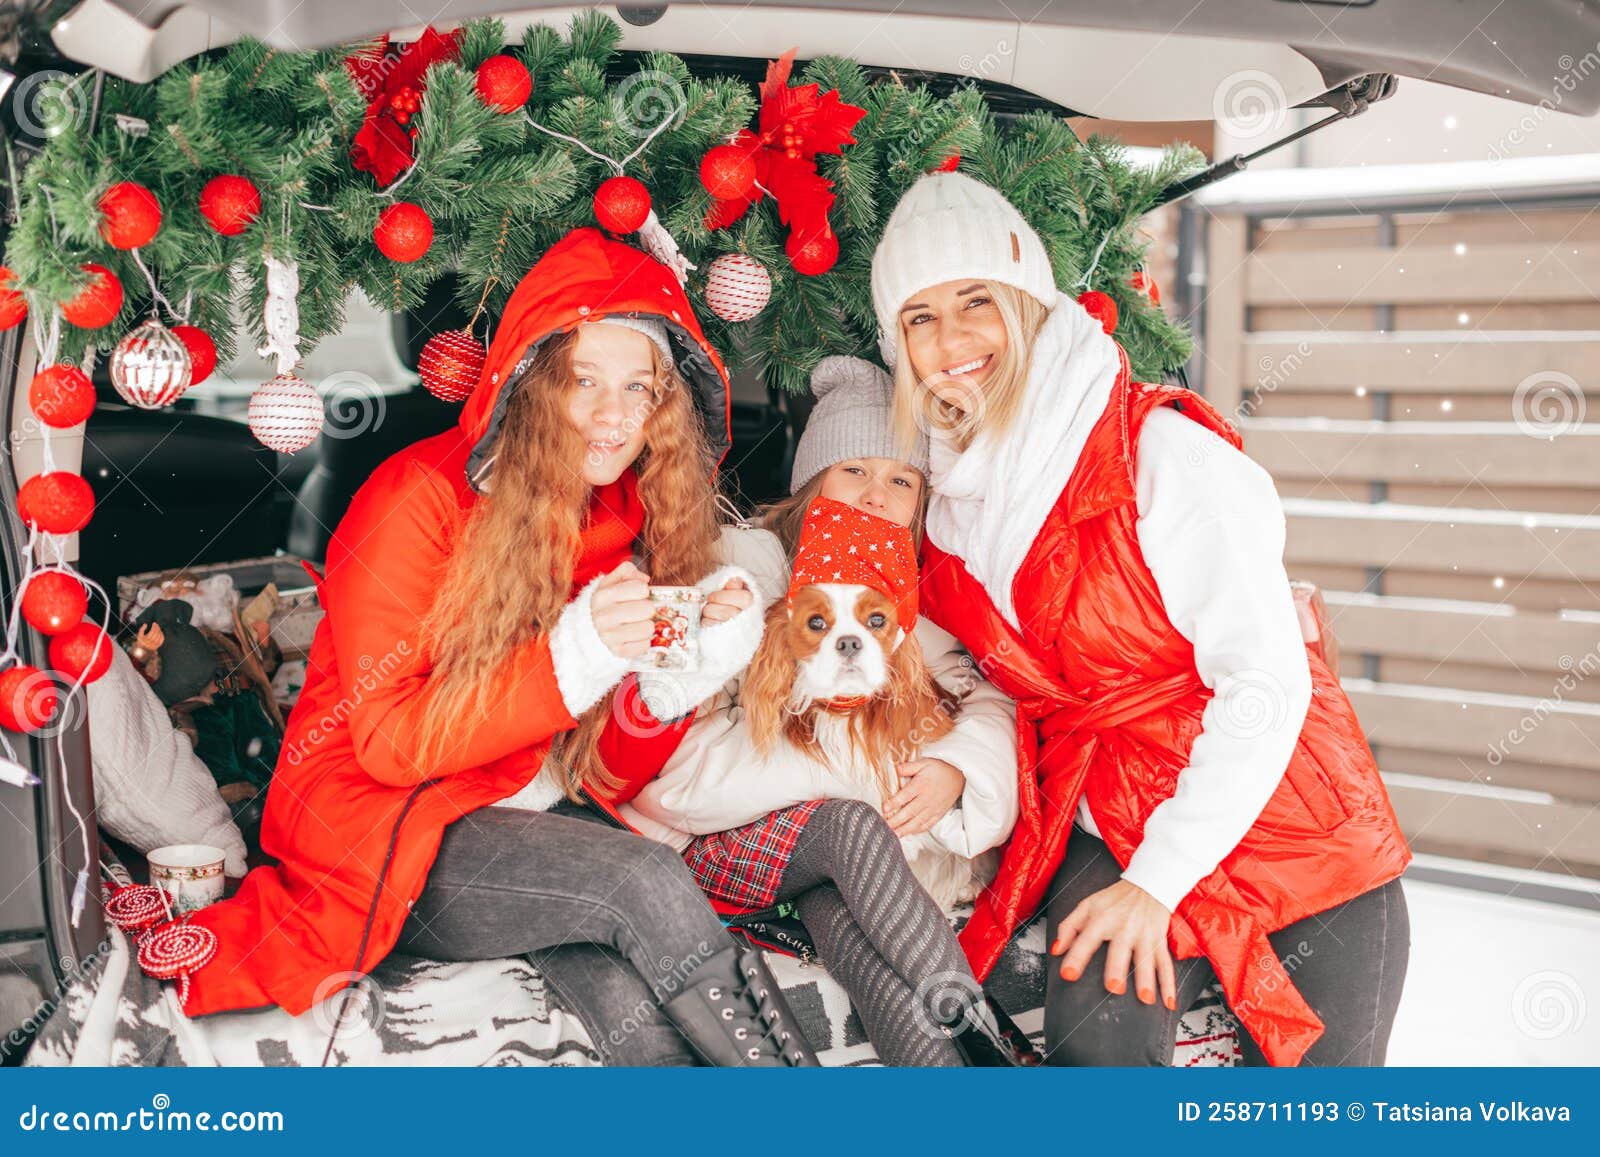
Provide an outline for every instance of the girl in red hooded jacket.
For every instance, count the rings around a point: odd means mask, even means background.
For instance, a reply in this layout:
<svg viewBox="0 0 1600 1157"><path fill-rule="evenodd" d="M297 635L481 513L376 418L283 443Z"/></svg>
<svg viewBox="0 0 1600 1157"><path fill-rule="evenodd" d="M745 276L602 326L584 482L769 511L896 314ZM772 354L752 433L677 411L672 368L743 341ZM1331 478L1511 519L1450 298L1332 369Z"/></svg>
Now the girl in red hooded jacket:
<svg viewBox="0 0 1600 1157"><path fill-rule="evenodd" d="M714 567L713 474L728 445L728 379L671 271L646 254L582 229L558 242L512 293L459 428L405 448L374 471L333 535L319 595L325 610L269 795L261 845L275 863L250 873L234 898L195 915L219 935L219 956L193 974L186 1009L193 1014L278 1003L294 1014L335 995L394 948L447 961L527 954L586 1027L602 1061L621 1063L815 1064L760 955L733 944L678 856L622 828L614 810L660 768L686 724L660 724L629 668L650 641L649 584L699 584L706 592L701 661L730 675L747 663L761 635L749 576Z"/></svg>
<svg viewBox="0 0 1600 1157"><path fill-rule="evenodd" d="M956 171L922 177L893 210L871 273L885 362L895 369L897 422L907 443L919 424L931 432L931 486L922 574L925 611L967 645L987 677L1019 702L1021 812L999 872L961 936L978 976L984 976L1010 934L1044 905L1060 967L1050 973L1045 1024L1049 1061L1059 1064L1170 1064L1176 1017L1215 979L1242 1025L1247 1062L1381 1065L1406 968L1409 933L1399 878L1410 856L1351 705L1324 662L1304 645L1282 561L1286 524L1270 478L1240 451L1237 434L1204 400L1182 389L1132 382L1123 350L1079 303L1059 291L1046 249L1016 208L994 189Z"/></svg>

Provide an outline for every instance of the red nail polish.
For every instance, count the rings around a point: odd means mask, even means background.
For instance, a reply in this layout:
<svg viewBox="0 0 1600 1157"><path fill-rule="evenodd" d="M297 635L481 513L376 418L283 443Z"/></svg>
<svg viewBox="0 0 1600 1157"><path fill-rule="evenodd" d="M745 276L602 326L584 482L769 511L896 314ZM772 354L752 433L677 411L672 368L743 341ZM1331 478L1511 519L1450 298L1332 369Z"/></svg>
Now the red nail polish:
<svg viewBox="0 0 1600 1157"><path fill-rule="evenodd" d="M1117 979L1106 982L1108 990L1115 994L1120 995L1124 993L1126 986L1126 981Z"/></svg>
<svg viewBox="0 0 1600 1157"><path fill-rule="evenodd" d="M1061 973L1062 977L1069 981L1075 981L1080 977L1080 972L1076 969L1069 966L1063 966Z"/></svg>
<svg viewBox="0 0 1600 1157"><path fill-rule="evenodd" d="M1154 994L1149 988L1140 988L1137 995L1141 1002L1147 1004L1153 1004L1155 999Z"/></svg>
<svg viewBox="0 0 1600 1157"><path fill-rule="evenodd" d="M1175 1011L1175 999L1170 995L1166 997L1164 1002L1166 1007L1169 1011Z"/></svg>
<svg viewBox="0 0 1600 1157"><path fill-rule="evenodd" d="M1063 951L1065 946L1063 940L1059 938L1052 942L1049 953L1058 955Z"/></svg>

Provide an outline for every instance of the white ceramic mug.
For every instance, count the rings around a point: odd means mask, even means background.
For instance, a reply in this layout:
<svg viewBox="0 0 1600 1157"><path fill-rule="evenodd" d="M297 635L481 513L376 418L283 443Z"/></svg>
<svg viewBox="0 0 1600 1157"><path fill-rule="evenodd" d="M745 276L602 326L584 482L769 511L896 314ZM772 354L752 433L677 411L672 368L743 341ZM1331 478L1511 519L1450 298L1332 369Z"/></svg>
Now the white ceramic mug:
<svg viewBox="0 0 1600 1157"><path fill-rule="evenodd" d="M151 884L162 889L168 896L176 915L202 908L222 898L225 886L224 869L225 854L222 849L206 845L186 844L162 847L149 852L147 856Z"/></svg>
<svg viewBox="0 0 1600 1157"><path fill-rule="evenodd" d="M647 651L631 665L632 669L642 671L668 670L679 671L693 671L698 669L699 653L699 634L705 595L699 588L690 586L652 586L648 589L653 611L651 622L652 636Z"/></svg>

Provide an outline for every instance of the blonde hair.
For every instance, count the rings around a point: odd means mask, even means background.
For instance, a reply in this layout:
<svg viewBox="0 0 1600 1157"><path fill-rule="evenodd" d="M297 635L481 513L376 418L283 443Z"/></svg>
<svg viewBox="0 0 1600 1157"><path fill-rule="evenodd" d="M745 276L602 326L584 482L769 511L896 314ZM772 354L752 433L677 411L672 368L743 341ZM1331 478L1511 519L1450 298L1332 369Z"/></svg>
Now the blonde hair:
<svg viewBox="0 0 1600 1157"><path fill-rule="evenodd" d="M1034 341L1048 314L1048 309L1030 294L1000 282L984 281L985 289L994 299L1007 335L1007 344L985 385L981 405L971 414L931 393L911 365L906 322L899 319L898 355L893 373L895 385L891 427L898 442L910 446L921 428L949 436L960 451L967 449L983 429L1003 434L1015 423L1028 380Z"/></svg>
<svg viewBox="0 0 1600 1157"><path fill-rule="evenodd" d="M422 626L422 647L432 664L428 678L432 699L414 757L424 774L452 740L502 692L492 673L520 644L553 629L569 599L590 489L577 470L587 447L565 412L573 382L571 363L575 332L547 339L525 371L505 385L508 395L493 467L492 491L478 498L461 528ZM687 385L652 343L653 394L642 453L634 465L645 519L637 545L652 582L674 586L696 582L711 569L717 532L710 450ZM574 800L580 788L617 786L598 755L598 739L613 708L610 694L579 719L577 728L555 737L552 764L562 788Z"/></svg>
<svg viewBox="0 0 1600 1157"><path fill-rule="evenodd" d="M839 463L834 463L820 471L791 496L758 508L753 516L756 524L772 532L778 539L784 550L786 557L792 560L797 550L807 510L824 488L826 474ZM909 527L916 547L920 550L930 489L924 475L918 504Z"/></svg>

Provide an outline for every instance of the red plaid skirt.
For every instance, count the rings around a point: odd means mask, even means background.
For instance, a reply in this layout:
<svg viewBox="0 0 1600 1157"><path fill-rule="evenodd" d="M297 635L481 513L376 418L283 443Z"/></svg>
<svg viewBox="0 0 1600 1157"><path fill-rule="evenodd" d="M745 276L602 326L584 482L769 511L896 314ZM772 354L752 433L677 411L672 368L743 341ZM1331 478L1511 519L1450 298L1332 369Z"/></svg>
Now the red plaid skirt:
<svg viewBox="0 0 1600 1157"><path fill-rule="evenodd" d="M702 890L712 899L754 911L771 906L801 832L822 801L814 800L777 811L755 822L731 830L696 837L684 851L684 859Z"/></svg>

